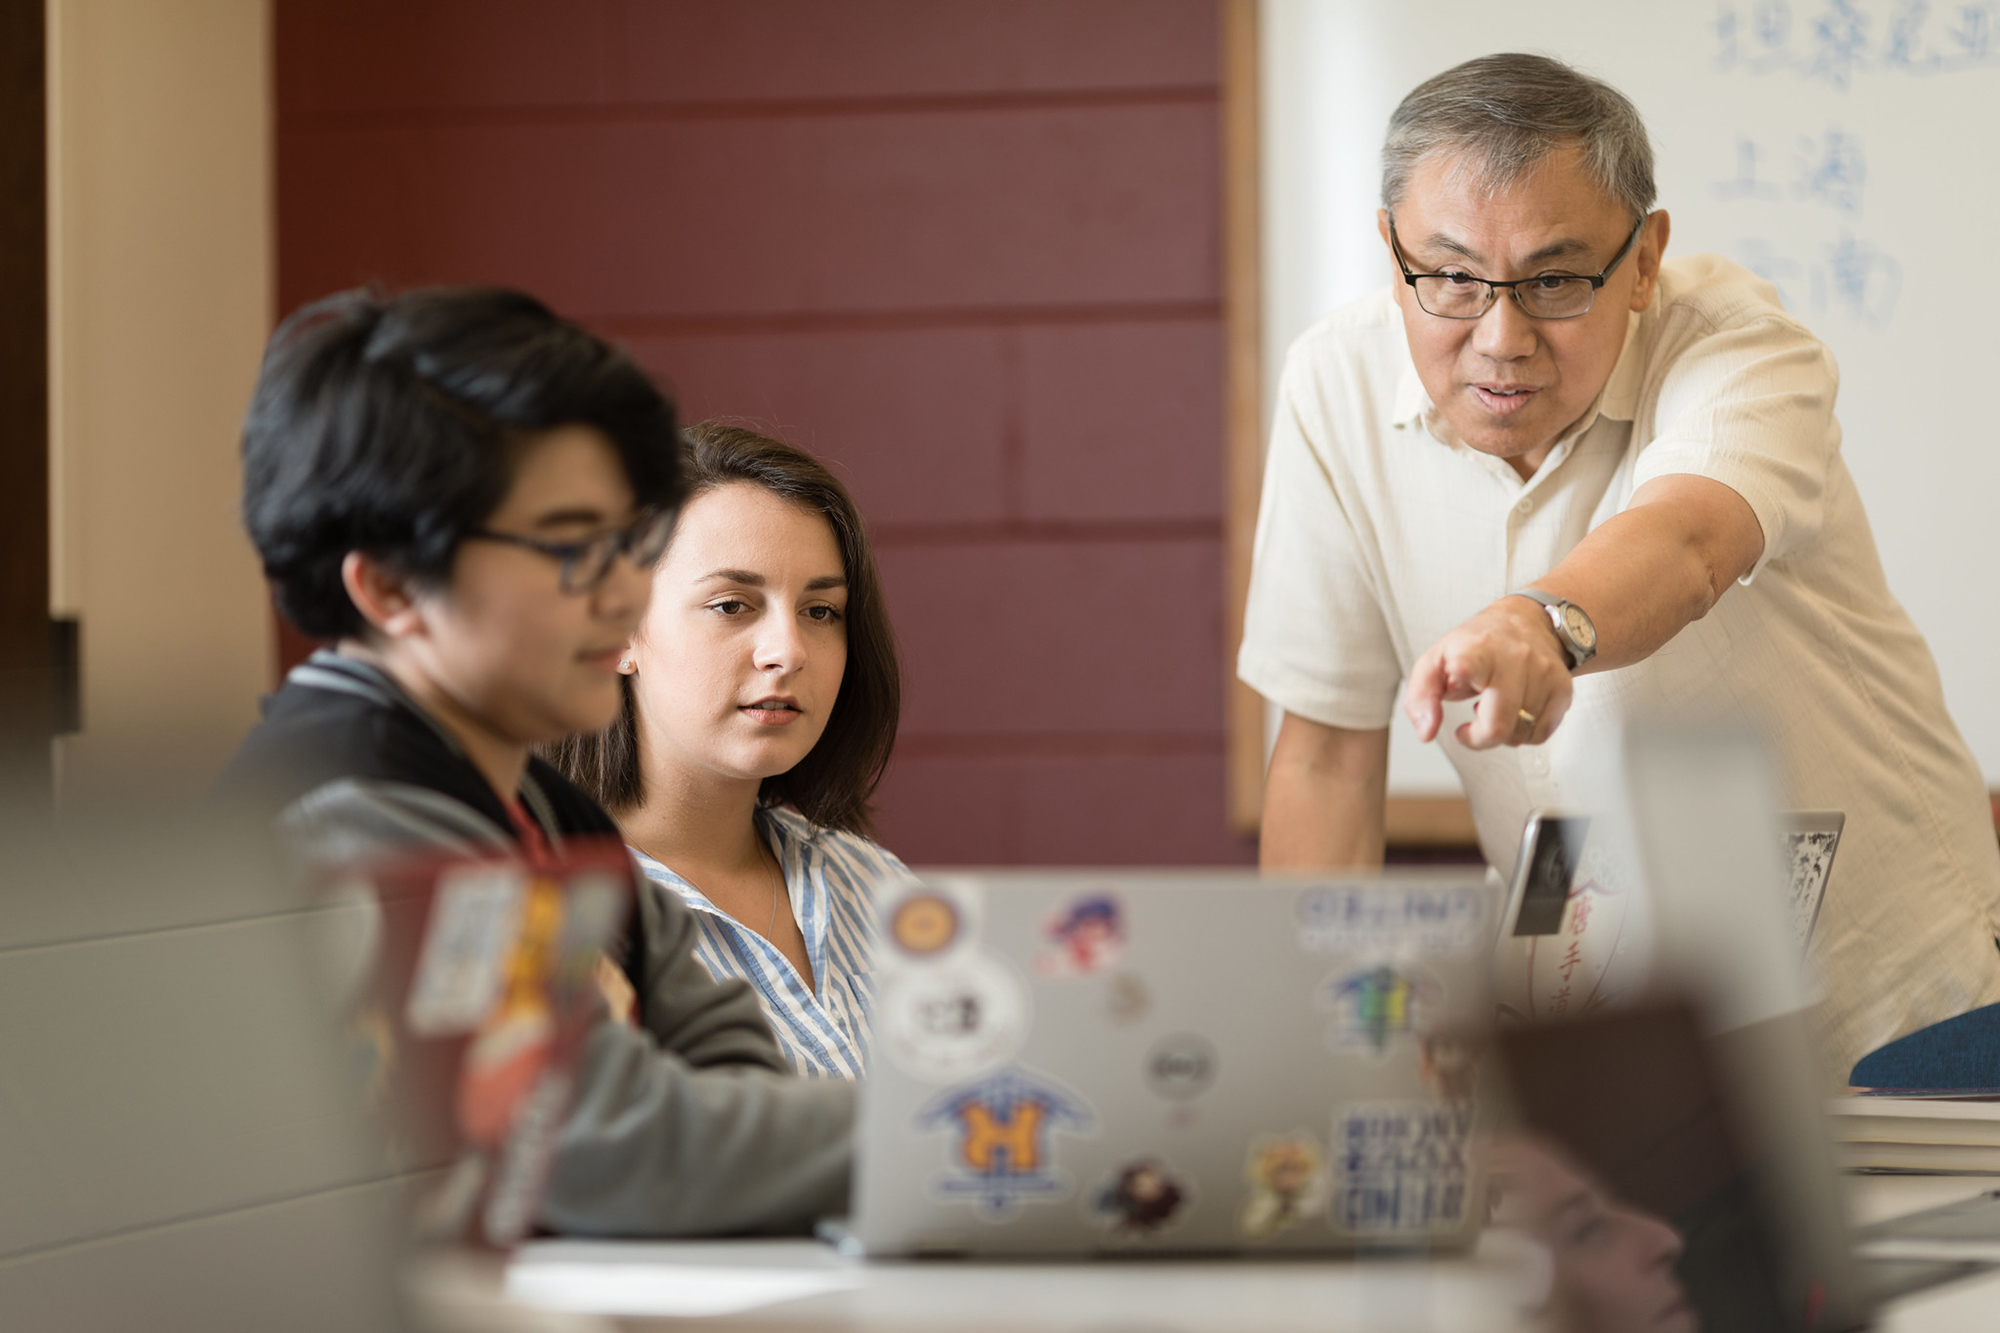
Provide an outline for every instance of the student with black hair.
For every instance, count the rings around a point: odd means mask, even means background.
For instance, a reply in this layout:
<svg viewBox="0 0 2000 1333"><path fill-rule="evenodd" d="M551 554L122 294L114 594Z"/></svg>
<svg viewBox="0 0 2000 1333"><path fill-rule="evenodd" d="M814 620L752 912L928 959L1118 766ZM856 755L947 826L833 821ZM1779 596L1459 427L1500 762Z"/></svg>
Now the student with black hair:
<svg viewBox="0 0 2000 1333"><path fill-rule="evenodd" d="M438 288L390 298L355 291L328 298L291 316L272 337L244 430L244 519L284 614L306 634L334 642L291 673L219 782L222 796L259 805L314 860L425 850L538 855L569 837L617 835L600 807L530 751L534 745L607 725L620 709L618 665L643 613L682 490L672 405L629 358L518 292ZM694 958L695 922L673 895L642 892L625 972L634 988L636 1026L606 1020L592 1032L582 1056L573 1108L561 1133L542 1219L557 1230L604 1234L685 1234L800 1229L846 1206L853 1086L793 1079L747 986L715 981Z"/></svg>

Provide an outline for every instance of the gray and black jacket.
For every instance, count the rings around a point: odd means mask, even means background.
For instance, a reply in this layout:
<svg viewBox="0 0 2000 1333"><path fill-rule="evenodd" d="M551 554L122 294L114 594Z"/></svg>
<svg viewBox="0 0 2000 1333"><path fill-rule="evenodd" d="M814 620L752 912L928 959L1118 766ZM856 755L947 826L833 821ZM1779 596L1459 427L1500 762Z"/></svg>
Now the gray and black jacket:
<svg viewBox="0 0 2000 1333"><path fill-rule="evenodd" d="M854 1086L842 1080L803 1080L791 1075L747 984L715 981L693 957L696 928L688 907L640 879L639 912L623 964L638 994L638 1028L605 1021L591 1034L581 1058L575 1104L561 1135L542 1220L560 1232L606 1235L693 1235L806 1230L819 1217L846 1210ZM217 783L219 797L269 814L296 852L312 860L341 860L417 850L451 853L513 851L518 845L505 807L453 738L380 670L323 650L292 671ZM618 835L608 815L549 765L532 758L518 788L520 802L558 850L566 836Z"/></svg>

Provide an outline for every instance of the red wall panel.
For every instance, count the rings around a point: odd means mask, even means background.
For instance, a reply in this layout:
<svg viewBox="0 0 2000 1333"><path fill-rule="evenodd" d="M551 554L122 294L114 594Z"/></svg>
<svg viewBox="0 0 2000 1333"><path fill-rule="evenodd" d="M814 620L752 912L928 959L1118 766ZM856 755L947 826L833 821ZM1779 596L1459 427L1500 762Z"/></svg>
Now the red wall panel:
<svg viewBox="0 0 2000 1333"><path fill-rule="evenodd" d="M298 248L284 263L284 283L322 291L375 275L395 282L508 278L580 317L633 319L1217 301L1214 107L1174 105L679 119L304 128L283 133L281 154L315 164L311 173L280 172L280 235Z"/></svg>
<svg viewBox="0 0 2000 1333"><path fill-rule="evenodd" d="M360 113L594 105L1069 94L1099 96L1169 88L1213 89L1216 80L1215 17L1210 0L279 0L280 108L287 113Z"/></svg>
<svg viewBox="0 0 2000 1333"><path fill-rule="evenodd" d="M1030 517L1055 520L1180 519L1221 522L1221 456L1215 445L1221 419L1221 330L1212 318L1153 323L1039 328L1024 336L1022 363L1023 502Z"/></svg>
<svg viewBox="0 0 2000 1333"><path fill-rule="evenodd" d="M880 800L884 840L916 862L1166 862L1246 861L1224 818L1216 12L1210 0L277 0L279 289L286 309L354 283L500 282L524 287L623 343L676 390L687 415L743 418L818 453L850 481L876 535L909 681L903 740Z"/></svg>
<svg viewBox="0 0 2000 1333"><path fill-rule="evenodd" d="M972 543L932 542L888 545L882 552L882 576L894 609L909 674L903 716L904 734L912 740L934 735L1197 737L1213 734L1215 701L1221 694L1219 548L1213 537L1152 540L1107 536L1086 540L1055 538Z"/></svg>
<svg viewBox="0 0 2000 1333"><path fill-rule="evenodd" d="M1118 865L1215 864L1243 860L1246 851L1219 820L1201 814L1224 799L1223 769L1206 750L1182 753L1169 749L1135 753L955 756L930 754L925 746L913 746L899 759L882 790L882 806L894 819L884 838L911 864L1073 864Z"/></svg>
<svg viewBox="0 0 2000 1333"><path fill-rule="evenodd" d="M874 530L911 525L998 525L1010 518L1008 453L1018 417L1018 392L1007 354L1012 331L982 327L851 329L693 334L670 337L639 335L625 340L638 359L677 391L683 413L691 420L717 416L738 417L833 462Z"/></svg>
<svg viewBox="0 0 2000 1333"><path fill-rule="evenodd" d="M1215 84L1214 12L1207 0L838 0L673 1L626 0L618 6L622 41L616 63L618 87L630 97L659 99L832 98L1063 92L1090 93ZM700 61L678 62L675 52L698 48Z"/></svg>

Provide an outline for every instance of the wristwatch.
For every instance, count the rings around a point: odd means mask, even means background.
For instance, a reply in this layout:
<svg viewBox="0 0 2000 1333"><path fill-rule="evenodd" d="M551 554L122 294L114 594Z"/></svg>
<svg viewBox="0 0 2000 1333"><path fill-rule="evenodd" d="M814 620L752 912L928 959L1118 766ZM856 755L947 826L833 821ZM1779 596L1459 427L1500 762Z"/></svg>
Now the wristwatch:
<svg viewBox="0 0 2000 1333"><path fill-rule="evenodd" d="M1541 604L1545 609L1569 662L1569 669L1573 673L1597 654L1597 634L1591 618L1573 602L1533 588L1526 588L1510 594L1527 598Z"/></svg>

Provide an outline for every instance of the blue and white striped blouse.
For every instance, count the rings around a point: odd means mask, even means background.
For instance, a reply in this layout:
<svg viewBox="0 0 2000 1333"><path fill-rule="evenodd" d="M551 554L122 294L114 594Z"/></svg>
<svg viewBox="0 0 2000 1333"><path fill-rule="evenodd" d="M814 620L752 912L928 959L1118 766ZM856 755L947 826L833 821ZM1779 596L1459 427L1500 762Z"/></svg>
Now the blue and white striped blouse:
<svg viewBox="0 0 2000 1333"><path fill-rule="evenodd" d="M911 875L899 858L862 836L816 827L793 810L768 808L757 811L758 824L781 864L792 910L801 930L819 994L815 994L775 945L715 907L692 883L637 848L632 849L645 876L678 896L693 910L699 930L694 956L718 979L743 978L756 988L781 1050L800 1074L811 1077L859 1077L866 1067L873 984L868 968L877 929L876 904L888 887Z"/></svg>

